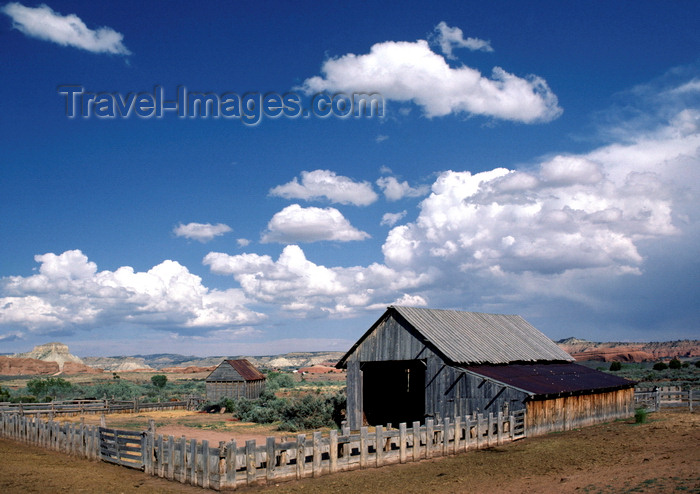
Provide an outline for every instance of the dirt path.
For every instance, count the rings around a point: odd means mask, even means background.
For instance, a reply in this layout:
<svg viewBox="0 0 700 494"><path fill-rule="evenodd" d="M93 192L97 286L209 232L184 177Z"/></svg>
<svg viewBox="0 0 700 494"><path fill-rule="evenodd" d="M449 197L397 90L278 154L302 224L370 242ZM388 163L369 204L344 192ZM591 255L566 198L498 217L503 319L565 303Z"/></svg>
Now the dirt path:
<svg viewBox="0 0 700 494"><path fill-rule="evenodd" d="M396 493L555 493L700 492L700 414L678 413L652 414L650 423L637 425L627 422L616 422L563 433L528 439L500 447L434 460L345 473L270 486L239 489L244 492L267 493L342 493L355 494L367 492ZM213 492L147 476L141 472L103 463L83 460L0 439L0 492L16 493L33 492L102 492L106 493Z"/></svg>

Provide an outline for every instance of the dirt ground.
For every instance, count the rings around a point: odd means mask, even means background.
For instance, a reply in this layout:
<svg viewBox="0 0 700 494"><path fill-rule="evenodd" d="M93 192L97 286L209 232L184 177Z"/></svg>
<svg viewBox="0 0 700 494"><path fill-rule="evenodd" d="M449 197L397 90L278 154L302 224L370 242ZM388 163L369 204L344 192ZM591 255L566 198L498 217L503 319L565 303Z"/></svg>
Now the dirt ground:
<svg viewBox="0 0 700 494"><path fill-rule="evenodd" d="M537 438L530 438L499 447L433 460L337 474L316 479L239 489L250 493L361 493L365 492L400 493L524 493L629 493L700 492L700 414L685 412L652 413L647 424L635 424L631 421L620 421ZM204 493L202 489L148 476L139 471L99 462L93 462L6 440L0 440L0 492L17 493L36 492L166 493ZM207 439L201 433L222 435L229 440L234 429L229 430L223 417L210 416L207 423L194 427L186 425L187 417L174 417L170 426L164 418L158 432L166 433L168 427L181 427L187 436ZM248 429L252 436L264 436L271 431ZM136 417L122 416L125 425ZM240 441L244 438L236 432L233 437ZM118 426L109 420L108 425Z"/></svg>

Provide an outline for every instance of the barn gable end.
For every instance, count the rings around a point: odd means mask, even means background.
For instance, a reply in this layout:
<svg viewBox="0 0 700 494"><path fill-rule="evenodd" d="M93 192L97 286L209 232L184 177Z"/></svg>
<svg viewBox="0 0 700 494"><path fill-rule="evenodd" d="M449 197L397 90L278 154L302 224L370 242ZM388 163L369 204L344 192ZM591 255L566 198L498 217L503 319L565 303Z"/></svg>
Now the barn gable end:
<svg viewBox="0 0 700 494"><path fill-rule="evenodd" d="M224 398L230 398L235 399L243 397L251 399L258 398L265 385L265 376L246 359L238 359L236 360L225 360L215 369L214 369L206 379L206 392L208 401L216 402Z"/></svg>
<svg viewBox="0 0 700 494"><path fill-rule="evenodd" d="M350 427L357 430L364 422L373 425L458 416L475 413L506 412L532 408L532 432L542 432L595 422L598 418L628 416L632 413L630 389L634 383L573 364L573 359L548 338L520 317L478 313L397 307L392 306L358 341L339 362L338 367L347 367L347 414ZM569 400L564 406L573 408L551 424L553 400Z"/></svg>

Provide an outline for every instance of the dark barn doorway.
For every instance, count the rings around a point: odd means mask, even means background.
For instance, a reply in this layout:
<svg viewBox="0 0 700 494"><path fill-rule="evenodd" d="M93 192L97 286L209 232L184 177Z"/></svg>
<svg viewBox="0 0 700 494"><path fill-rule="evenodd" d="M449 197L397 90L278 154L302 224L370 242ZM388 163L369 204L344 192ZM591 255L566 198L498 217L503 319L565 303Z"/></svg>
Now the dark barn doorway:
<svg viewBox="0 0 700 494"><path fill-rule="evenodd" d="M363 406L364 420L370 425L384 425L391 423L395 426L402 422L410 424L414 421L423 421L425 412L425 362L418 360L402 361L364 362L361 366L363 378Z"/></svg>

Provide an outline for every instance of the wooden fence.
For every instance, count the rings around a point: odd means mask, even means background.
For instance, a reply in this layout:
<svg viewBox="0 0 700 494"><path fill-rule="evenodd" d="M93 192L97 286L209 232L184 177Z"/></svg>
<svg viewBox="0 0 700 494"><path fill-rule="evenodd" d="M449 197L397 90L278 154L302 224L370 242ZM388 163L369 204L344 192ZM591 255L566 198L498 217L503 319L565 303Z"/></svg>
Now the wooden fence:
<svg viewBox="0 0 700 494"><path fill-rule="evenodd" d="M663 387L661 388L643 388L635 389L635 407L642 407L654 411L658 411L664 408L688 408L690 412L697 408L700 403L700 391L692 389L687 390L683 390L679 387Z"/></svg>
<svg viewBox="0 0 700 494"><path fill-rule="evenodd" d="M210 445L208 441L158 435L153 421L148 431L120 436L129 431L119 431L82 424L65 424L12 414L0 414L0 436L31 443L84 457L103 460L143 469L149 474L211 489L234 488L243 485L315 477L342 471L377 467L390 464L415 461L498 445L525 437L525 410L506 416L502 413L461 417L452 421L446 419L437 423L430 419L423 425L415 421L410 428L404 422L397 428L379 426L352 432L348 429L297 435L292 441L270 437L260 446L253 439L240 445L233 441Z"/></svg>
<svg viewBox="0 0 700 494"><path fill-rule="evenodd" d="M198 398L190 398L183 401L157 402L158 403L141 402L137 399L133 400L84 400L56 401L48 403L0 403L0 413L5 412L27 415L46 416L51 417L63 415L71 415L121 413L135 413L153 410L172 410L181 409L194 410L202 400Z"/></svg>

